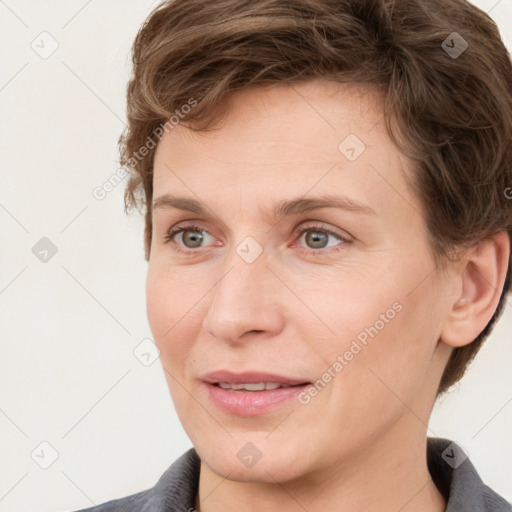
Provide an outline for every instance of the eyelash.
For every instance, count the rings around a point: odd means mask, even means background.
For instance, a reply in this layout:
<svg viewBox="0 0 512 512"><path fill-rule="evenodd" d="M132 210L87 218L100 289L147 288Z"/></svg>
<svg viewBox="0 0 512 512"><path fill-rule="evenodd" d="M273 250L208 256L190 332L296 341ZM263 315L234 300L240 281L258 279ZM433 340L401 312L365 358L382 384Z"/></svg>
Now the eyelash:
<svg viewBox="0 0 512 512"><path fill-rule="evenodd" d="M329 235L331 235L344 243L325 249L309 249L303 246L299 249L306 250L312 254L336 252L342 250L344 245L351 243L351 240L323 227L318 225L298 227L293 234L295 240L299 240L303 233L310 231L323 233ZM175 236L180 233L188 230L201 232L205 230L199 226L192 224L189 225L172 227L166 234L164 238L164 245L172 242ZM172 250L183 253L198 253L197 249L183 249L178 246Z"/></svg>

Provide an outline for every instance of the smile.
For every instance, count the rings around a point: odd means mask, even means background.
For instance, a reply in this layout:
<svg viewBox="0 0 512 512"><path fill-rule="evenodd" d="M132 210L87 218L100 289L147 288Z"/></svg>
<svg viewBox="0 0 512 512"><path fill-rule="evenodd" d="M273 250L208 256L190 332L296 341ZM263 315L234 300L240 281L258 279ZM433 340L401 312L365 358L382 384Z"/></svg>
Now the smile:
<svg viewBox="0 0 512 512"><path fill-rule="evenodd" d="M290 385L277 383L266 383L262 382L258 383L248 383L238 384L221 382L216 384L223 389L228 390L240 391L238 390L255 391L274 390L274 389L291 387Z"/></svg>
<svg viewBox="0 0 512 512"><path fill-rule="evenodd" d="M201 378L206 400L223 412L234 415L243 416L256 416L265 414L297 397L306 388L312 384L305 379L254 370L237 373L227 370L217 370L204 375Z"/></svg>

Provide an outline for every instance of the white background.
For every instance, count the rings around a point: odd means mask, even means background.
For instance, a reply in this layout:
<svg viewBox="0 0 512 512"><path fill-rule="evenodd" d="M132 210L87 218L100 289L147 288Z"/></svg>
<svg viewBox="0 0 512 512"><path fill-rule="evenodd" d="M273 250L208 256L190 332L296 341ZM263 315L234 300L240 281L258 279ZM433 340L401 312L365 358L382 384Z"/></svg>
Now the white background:
<svg viewBox="0 0 512 512"><path fill-rule="evenodd" d="M135 347L151 334L146 318L144 281L147 265L143 257L143 222L136 212L127 217L123 212L123 182L100 202L91 195L94 188L103 184L118 168L117 139L124 126L125 88L129 73L129 48L140 25L158 1L141 0L73 1L1 0L0 5L0 245L0 312L2 337L0 359L0 512L55 512L80 509L151 487L176 458L191 446L175 414L159 360L147 368L132 354ZM434 410L429 434L456 440L465 448L485 483L512 502L512 313L509 305L493 336L485 344L467 376ZM508 48L512 48L512 0L484 0L475 3L496 19ZM49 32L60 46L48 59L41 58L30 46L43 30ZM46 264L35 257L31 248L43 237L48 237L59 250ZM58 453L58 459L46 470L34 461L49 462L50 450L39 445L46 440ZM46 40L45 49L51 48L51 40Z"/></svg>

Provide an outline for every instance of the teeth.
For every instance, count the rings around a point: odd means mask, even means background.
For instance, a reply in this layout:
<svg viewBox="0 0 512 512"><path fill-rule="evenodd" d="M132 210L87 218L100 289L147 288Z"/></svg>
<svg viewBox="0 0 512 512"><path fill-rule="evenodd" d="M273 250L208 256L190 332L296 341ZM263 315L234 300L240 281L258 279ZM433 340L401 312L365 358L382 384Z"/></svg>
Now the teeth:
<svg viewBox="0 0 512 512"><path fill-rule="evenodd" d="M219 383L219 385L222 389L231 390L239 390L256 391L271 390L280 388L289 387L288 385L275 383L265 383L261 382L259 383L233 384L231 383Z"/></svg>
<svg viewBox="0 0 512 512"><path fill-rule="evenodd" d="M265 390L271 390L283 387L288 387L290 386L273 383L266 383L265 386Z"/></svg>

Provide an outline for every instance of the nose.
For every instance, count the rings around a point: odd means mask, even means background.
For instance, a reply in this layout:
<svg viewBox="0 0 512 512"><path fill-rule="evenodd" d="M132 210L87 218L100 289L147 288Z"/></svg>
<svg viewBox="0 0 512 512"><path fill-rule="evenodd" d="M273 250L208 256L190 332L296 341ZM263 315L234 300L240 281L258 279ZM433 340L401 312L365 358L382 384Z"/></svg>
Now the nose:
<svg viewBox="0 0 512 512"><path fill-rule="evenodd" d="M217 339L234 344L246 341L254 336L263 337L273 337L283 329L284 321L282 304L279 303L279 281L267 266L268 260L263 254L254 262L248 263L241 258L235 252L234 257L230 258L227 269L208 295L211 301L202 324L204 329Z"/></svg>

